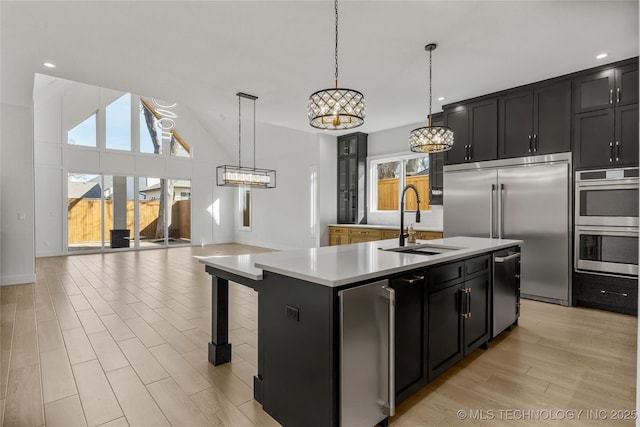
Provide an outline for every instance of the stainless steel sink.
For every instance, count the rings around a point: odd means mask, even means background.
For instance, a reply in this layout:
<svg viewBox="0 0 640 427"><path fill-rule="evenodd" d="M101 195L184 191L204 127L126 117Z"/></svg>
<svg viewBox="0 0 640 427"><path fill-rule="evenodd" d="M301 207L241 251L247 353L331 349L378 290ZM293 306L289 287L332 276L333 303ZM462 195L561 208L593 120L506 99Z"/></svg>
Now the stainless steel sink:
<svg viewBox="0 0 640 427"><path fill-rule="evenodd" d="M393 247L389 248L378 248L384 251L406 253L425 255L434 255L446 253L462 249L465 249L461 247L457 247L442 245L428 243L426 244L410 244L406 246Z"/></svg>

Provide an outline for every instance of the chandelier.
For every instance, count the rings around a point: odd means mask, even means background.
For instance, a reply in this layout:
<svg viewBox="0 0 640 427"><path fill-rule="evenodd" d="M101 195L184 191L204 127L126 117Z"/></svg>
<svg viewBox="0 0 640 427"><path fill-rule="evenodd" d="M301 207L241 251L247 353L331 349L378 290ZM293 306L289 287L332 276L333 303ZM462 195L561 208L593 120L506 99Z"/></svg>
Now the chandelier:
<svg viewBox="0 0 640 427"><path fill-rule="evenodd" d="M239 158L238 166L224 165L217 167L217 186L239 186L261 188L275 188L276 184L276 170L255 168L255 144L256 140L255 111L256 101L258 97L240 92L238 92L238 109L239 113L238 130L238 160ZM242 116L241 111L241 98L253 100L253 167L243 167L241 161L241 134L241 120Z"/></svg>
<svg viewBox="0 0 640 427"><path fill-rule="evenodd" d="M361 92L352 89L340 88L338 84L338 1L335 0L334 4L335 14L335 88L324 89L311 94L308 103L308 116L310 125L315 128L327 130L338 130L355 128L363 124L366 113L366 108L364 96Z"/></svg>
<svg viewBox="0 0 640 427"><path fill-rule="evenodd" d="M429 52L429 103L428 126L415 129L410 132L409 141L410 150L414 152L433 153L446 151L452 148L454 141L453 131L449 127L443 126L432 126L432 51L436 49L437 45L432 43L425 46L425 50Z"/></svg>

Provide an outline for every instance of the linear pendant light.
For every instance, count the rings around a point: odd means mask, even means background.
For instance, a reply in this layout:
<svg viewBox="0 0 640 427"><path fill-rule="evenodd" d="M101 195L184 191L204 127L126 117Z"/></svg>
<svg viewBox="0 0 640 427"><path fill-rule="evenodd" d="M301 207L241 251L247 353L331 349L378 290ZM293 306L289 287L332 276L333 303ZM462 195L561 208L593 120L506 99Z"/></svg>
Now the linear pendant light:
<svg viewBox="0 0 640 427"><path fill-rule="evenodd" d="M432 110L431 106L432 100L432 51L436 49L437 45L433 43L425 45L425 50L429 52L429 103L428 126L414 129L410 132L409 141L410 151L417 152L433 153L446 151L452 148L454 141L454 134L450 127L442 126L432 126Z"/></svg>
<svg viewBox="0 0 640 427"><path fill-rule="evenodd" d="M258 97L240 92L237 93L238 99L239 122L238 131L238 160L239 158L238 166L224 165L217 167L217 186L247 187L260 188L276 188L276 170L255 168L255 150L256 134L255 107ZM241 102L242 98L252 100L254 109L253 118L253 167L243 167L241 163L241 116Z"/></svg>
<svg viewBox="0 0 640 427"><path fill-rule="evenodd" d="M361 92L355 90L344 88L340 88L338 84L338 0L335 0L334 4L335 12L335 88L324 89L311 94L308 101L308 113L309 123L312 127L325 130L339 130L355 128L363 124L366 113L366 108L364 96Z"/></svg>

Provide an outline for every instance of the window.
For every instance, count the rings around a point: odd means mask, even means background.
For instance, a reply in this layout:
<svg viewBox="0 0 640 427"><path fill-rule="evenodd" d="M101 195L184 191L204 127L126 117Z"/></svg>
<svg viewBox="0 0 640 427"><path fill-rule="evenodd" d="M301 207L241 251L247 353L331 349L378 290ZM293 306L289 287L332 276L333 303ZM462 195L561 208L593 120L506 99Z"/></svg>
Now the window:
<svg viewBox="0 0 640 427"><path fill-rule="evenodd" d="M67 141L69 145L74 145L92 147L96 147L96 114L94 114L68 131L68 139Z"/></svg>
<svg viewBox="0 0 640 427"><path fill-rule="evenodd" d="M240 187L238 195L239 199L239 207L240 225L239 230L251 230L251 189L249 188Z"/></svg>
<svg viewBox="0 0 640 427"><path fill-rule="evenodd" d="M131 95L127 93L107 106L105 110L106 118L106 148L118 150L131 151Z"/></svg>
<svg viewBox="0 0 640 427"><path fill-rule="evenodd" d="M428 155L419 155L389 157L370 161L371 182L375 183L372 187L372 197L374 210L381 211L399 211L401 191L406 185L411 184L417 188L420 195L421 203L420 210L427 210L431 209L428 203L429 191L429 162ZM415 194L411 190L405 194L405 211L416 210L417 206Z"/></svg>

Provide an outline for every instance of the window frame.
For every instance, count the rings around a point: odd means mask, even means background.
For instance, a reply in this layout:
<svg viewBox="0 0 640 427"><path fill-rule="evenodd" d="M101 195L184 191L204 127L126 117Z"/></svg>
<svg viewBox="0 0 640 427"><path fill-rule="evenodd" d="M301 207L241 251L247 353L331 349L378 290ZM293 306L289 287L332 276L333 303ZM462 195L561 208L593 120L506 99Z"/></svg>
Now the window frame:
<svg viewBox="0 0 640 427"><path fill-rule="evenodd" d="M412 153L408 154L402 153L391 153L387 154L367 157L368 176L370 184L369 187L370 212L376 214L400 213L401 190L398 194L398 209L394 210L378 210L377 164L399 161L401 165L400 170L400 179L399 188L403 188L406 184L406 161L427 156L428 158L428 153ZM432 208L430 204L429 195L420 195L423 200L420 207L420 211L430 211ZM415 212L415 210L409 210L405 209L405 212Z"/></svg>

